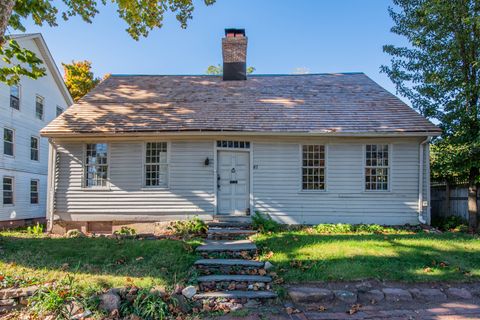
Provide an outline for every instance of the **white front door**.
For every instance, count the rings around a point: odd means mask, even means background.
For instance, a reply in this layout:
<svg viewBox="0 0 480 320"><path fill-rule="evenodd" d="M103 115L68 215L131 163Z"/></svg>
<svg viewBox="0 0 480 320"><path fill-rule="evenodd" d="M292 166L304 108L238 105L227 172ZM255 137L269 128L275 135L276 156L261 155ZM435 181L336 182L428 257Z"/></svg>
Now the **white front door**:
<svg viewBox="0 0 480 320"><path fill-rule="evenodd" d="M249 152L229 151L218 151L218 165L217 190L218 196L217 200L218 204L218 214L231 215L240 214L245 215L249 206Z"/></svg>

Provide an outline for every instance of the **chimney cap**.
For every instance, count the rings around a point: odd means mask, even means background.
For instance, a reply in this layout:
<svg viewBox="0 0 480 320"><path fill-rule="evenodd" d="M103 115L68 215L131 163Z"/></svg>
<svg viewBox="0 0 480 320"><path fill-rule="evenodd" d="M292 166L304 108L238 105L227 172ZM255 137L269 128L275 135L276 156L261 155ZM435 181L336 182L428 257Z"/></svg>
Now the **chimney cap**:
<svg viewBox="0 0 480 320"><path fill-rule="evenodd" d="M225 36L228 37L235 37L240 36L245 37L245 29L233 28L226 28L225 31Z"/></svg>

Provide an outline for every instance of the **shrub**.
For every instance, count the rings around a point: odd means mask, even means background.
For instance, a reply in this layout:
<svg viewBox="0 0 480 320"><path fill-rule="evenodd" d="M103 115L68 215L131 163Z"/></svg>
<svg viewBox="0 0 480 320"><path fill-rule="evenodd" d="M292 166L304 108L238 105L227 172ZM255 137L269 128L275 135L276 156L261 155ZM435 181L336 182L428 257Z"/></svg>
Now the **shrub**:
<svg viewBox="0 0 480 320"><path fill-rule="evenodd" d="M376 224L360 224L356 225L346 224L338 223L340 224L320 224L314 227L315 231L322 234L343 233L394 233L399 231L395 228L383 226Z"/></svg>
<svg viewBox="0 0 480 320"><path fill-rule="evenodd" d="M268 214L262 214L259 212L255 212L255 213L252 217L252 226L256 229L262 233L274 232L278 232L281 228L281 225L270 217Z"/></svg>
<svg viewBox="0 0 480 320"><path fill-rule="evenodd" d="M179 221L173 221L167 229L171 231L175 234L185 237L186 236L202 236L206 234L208 230L208 227L204 221L197 217L192 218L194 219Z"/></svg>
<svg viewBox="0 0 480 320"><path fill-rule="evenodd" d="M124 236L132 236L136 235L136 233L135 229L126 226L122 226L120 230L116 230L114 233L115 235Z"/></svg>
<svg viewBox="0 0 480 320"><path fill-rule="evenodd" d="M448 216L450 217L433 219L432 223L432 227L433 226L443 231L465 232L469 231L468 230L468 226L466 221L462 218L458 216Z"/></svg>
<svg viewBox="0 0 480 320"><path fill-rule="evenodd" d="M127 316L133 314L145 320L162 320L167 318L177 303L173 298L164 299L164 297L156 291L148 288L144 288L139 290L133 302L128 300L123 300L120 310L123 316Z"/></svg>
<svg viewBox="0 0 480 320"><path fill-rule="evenodd" d="M33 226L28 226L27 228L27 232L28 234L37 235L42 235L44 230L44 225L37 222L37 224Z"/></svg>
<svg viewBox="0 0 480 320"><path fill-rule="evenodd" d="M334 233L346 233L353 232L353 226L349 224L344 224L341 223L337 224L320 224L316 226L315 225L315 230L319 233L327 233L325 234Z"/></svg>
<svg viewBox="0 0 480 320"><path fill-rule="evenodd" d="M74 315L71 314L72 308L72 303L76 301L79 297L77 289L74 285L74 278L68 275L65 279L51 286L43 286L39 288L29 300L29 305L33 314L40 318L44 318L48 315L53 315L55 319L69 319Z"/></svg>

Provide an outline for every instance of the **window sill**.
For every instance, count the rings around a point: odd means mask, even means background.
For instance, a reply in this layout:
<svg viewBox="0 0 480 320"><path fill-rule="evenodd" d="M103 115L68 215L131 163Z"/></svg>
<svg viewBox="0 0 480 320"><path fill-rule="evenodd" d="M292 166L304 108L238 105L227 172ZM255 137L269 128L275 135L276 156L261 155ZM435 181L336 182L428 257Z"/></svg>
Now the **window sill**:
<svg viewBox="0 0 480 320"><path fill-rule="evenodd" d="M161 187L161 186L159 187L143 187L139 190L144 191L166 191L171 189L167 186Z"/></svg>

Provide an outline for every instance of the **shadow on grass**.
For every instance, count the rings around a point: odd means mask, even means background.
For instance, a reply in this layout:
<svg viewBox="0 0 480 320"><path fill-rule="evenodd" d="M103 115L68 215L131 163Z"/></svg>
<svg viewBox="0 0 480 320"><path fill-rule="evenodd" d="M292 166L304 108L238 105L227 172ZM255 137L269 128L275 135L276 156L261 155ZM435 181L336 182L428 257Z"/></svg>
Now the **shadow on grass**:
<svg viewBox="0 0 480 320"><path fill-rule="evenodd" d="M27 277L29 272L49 278L63 272L75 273L81 275L85 281L89 282L89 277L99 277L108 282L113 279L118 282L118 278L126 279L133 278L142 279L149 278L147 282L171 285L180 282L185 282L189 276L189 271L195 259L192 247L182 241L168 240L141 240L98 238L35 238L19 236L0 235L0 248L2 252L0 256L0 264L10 273L24 273ZM23 274L14 274L20 276Z"/></svg>
<svg viewBox="0 0 480 320"><path fill-rule="evenodd" d="M273 262L279 271L279 275L289 282L324 281L345 281L367 279L389 280L396 281L469 281L480 280L480 238L467 235L451 234L434 235L421 233L417 234L391 234L387 235L365 234L326 235L310 234L299 232L285 232L271 235L260 235L255 241L263 252L263 258ZM273 251L273 256L268 257L268 251Z"/></svg>

